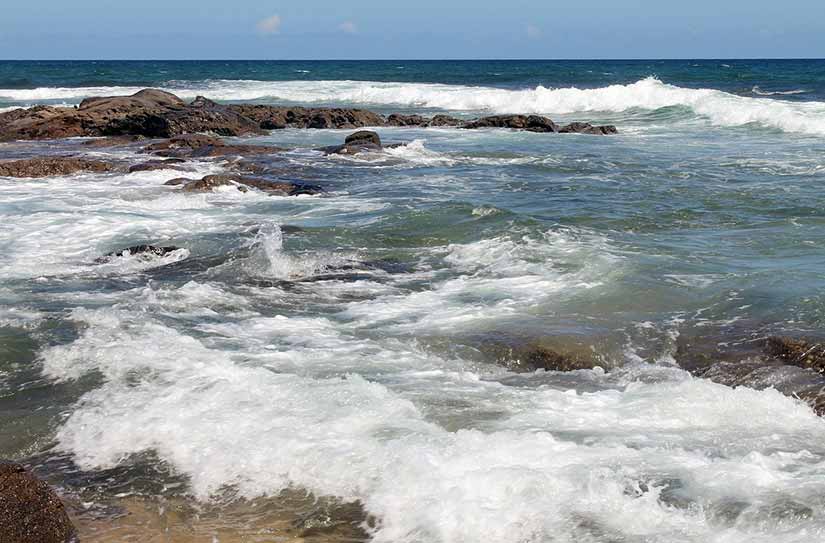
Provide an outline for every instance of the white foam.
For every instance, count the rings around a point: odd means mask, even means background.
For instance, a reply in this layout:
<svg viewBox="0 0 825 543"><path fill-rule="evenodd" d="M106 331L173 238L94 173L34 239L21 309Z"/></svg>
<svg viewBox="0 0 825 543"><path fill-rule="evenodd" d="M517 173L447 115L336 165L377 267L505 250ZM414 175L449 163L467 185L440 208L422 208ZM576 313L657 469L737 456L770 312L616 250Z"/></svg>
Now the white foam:
<svg viewBox="0 0 825 543"><path fill-rule="evenodd" d="M488 541L510 542L632 540L697 542L788 542L821 538L825 528L820 516L789 516L783 512L795 503L816 503L825 475L825 424L807 407L772 390L733 389L693 378L677 369L633 368L624 384L599 371L588 374L600 390L584 394L551 387L531 388L505 387L431 357L424 371L413 370L424 357L391 344L363 343L323 319L251 319L231 328L201 329L239 340L225 351L215 339L196 340L148 318L145 313L110 308L75 311L74 318L88 327L76 343L44 352L46 374L62 380L100 371L106 384L84 396L57 436L61 448L72 453L83 468L111 468L133 453L152 450L190 479L193 490L202 500L232 484L241 496L275 495L289 486L360 502L379 520L373 533L375 542ZM319 353L378 368L382 362L408 367L385 384L356 375L315 375ZM428 391L442 402L456 402L467 411L496 412L451 432L426 416ZM283 350L301 374L266 369L265 349ZM729 503L742 504L743 512L734 523L719 515ZM655 382L643 382L647 371L656 376ZM248 349L239 358L238 344Z"/></svg>
<svg viewBox="0 0 825 543"><path fill-rule="evenodd" d="M720 126L740 126L752 123L785 131L812 134L825 134L825 102L793 103L765 98L743 97L712 89L691 89L665 84L652 76L632 84L616 85L593 89L539 87L521 90L439 84L349 81L291 81L273 82L242 80L216 80L192 84L181 83L181 87L165 89L190 99L199 94L218 100L271 100L304 103L345 103L430 108L459 111L481 111L506 113L568 114L586 112L619 113L634 109L653 110L668 107L682 106ZM40 101L78 99L82 97L133 93L139 89L132 87L0 89L0 99L32 103Z"/></svg>

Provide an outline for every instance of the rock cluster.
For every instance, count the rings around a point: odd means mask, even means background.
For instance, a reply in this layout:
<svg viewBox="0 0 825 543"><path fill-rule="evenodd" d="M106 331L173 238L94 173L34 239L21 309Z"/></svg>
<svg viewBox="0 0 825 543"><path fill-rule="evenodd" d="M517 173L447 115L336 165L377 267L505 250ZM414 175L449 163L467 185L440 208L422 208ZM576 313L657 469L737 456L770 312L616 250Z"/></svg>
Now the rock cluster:
<svg viewBox="0 0 825 543"><path fill-rule="evenodd" d="M223 136L236 136L263 133L267 130L290 128L359 128L371 126L449 126L469 129L494 127L541 132L576 133L605 135L617 133L614 126L593 126L587 123L573 123L561 128L548 118L535 115L497 115L469 121L465 121L445 115L437 115L431 118L415 115L391 114L387 118L365 109L291 107L243 104L237 105L221 105L202 96L189 103L170 93L155 89L144 89L130 96L102 97L88 98L76 107L37 106L29 109L18 109L0 114L0 141L65 138L70 137L134 137L169 138L185 134L209 132Z"/></svg>

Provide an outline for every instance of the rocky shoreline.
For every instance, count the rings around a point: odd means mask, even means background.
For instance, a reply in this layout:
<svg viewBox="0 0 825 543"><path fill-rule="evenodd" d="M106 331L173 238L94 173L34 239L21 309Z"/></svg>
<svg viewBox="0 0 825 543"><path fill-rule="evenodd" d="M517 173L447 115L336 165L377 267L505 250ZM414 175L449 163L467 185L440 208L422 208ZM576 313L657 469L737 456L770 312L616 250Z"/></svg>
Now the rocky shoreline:
<svg viewBox="0 0 825 543"><path fill-rule="evenodd" d="M150 138L165 138L196 133L212 133L221 136L261 135L270 130L290 128L329 129L347 129L389 126L422 127L451 127L467 129L502 128L547 133L573 133L605 135L618 133L615 126L597 126L579 122L560 127L549 118L536 115L497 115L466 121L445 115L437 115L431 118L415 115L392 114L387 117L362 109L288 107L263 105L224 105L200 96L189 103L170 93L154 89L144 89L130 96L87 98L76 107L37 106L27 109L17 109L0 114L0 141L54 139L73 137L136 136Z"/></svg>

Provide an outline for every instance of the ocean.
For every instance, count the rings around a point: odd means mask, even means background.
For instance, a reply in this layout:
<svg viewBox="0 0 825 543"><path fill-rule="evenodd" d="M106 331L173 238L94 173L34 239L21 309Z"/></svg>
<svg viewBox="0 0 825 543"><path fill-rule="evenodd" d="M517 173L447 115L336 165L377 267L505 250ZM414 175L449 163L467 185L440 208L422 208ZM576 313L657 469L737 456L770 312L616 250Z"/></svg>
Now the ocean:
<svg viewBox="0 0 825 543"><path fill-rule="evenodd" d="M527 542L789 542L825 540L825 424L799 392L825 388L817 371L769 363L757 347L769 336L822 337L825 299L825 60L665 60L661 61L168 61L0 62L0 110L43 104L76 106L84 97L126 94L154 86L191 100L199 95L221 102L369 108L374 111L474 117L517 112L617 126L618 135L598 136L448 128L376 128L383 141L407 144L381 153L327 157L316 148L340 143L352 130L284 129L241 141L288 148L275 162L283 178L324 186L324 196L275 197L254 191L184 194L162 184L181 172L89 173L43 179L0 179L0 457L24 461L63 492L85 541L374 541L378 543ZM593 362L587 370L519 372L489 352L526 342ZM0 143L2 159L75 152L138 163L146 159L134 150L85 149L81 140ZM161 258L97 260L106 253L145 242L182 248ZM192 177L225 171L226 163L207 159L186 165ZM740 387L697 371L698 366L738 372Z"/></svg>

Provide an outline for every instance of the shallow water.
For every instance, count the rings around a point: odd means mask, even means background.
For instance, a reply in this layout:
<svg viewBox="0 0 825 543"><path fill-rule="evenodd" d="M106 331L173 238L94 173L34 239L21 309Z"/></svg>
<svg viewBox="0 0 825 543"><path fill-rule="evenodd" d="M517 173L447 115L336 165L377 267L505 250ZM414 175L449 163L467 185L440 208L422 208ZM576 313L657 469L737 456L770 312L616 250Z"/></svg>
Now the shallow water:
<svg viewBox="0 0 825 543"><path fill-rule="evenodd" d="M161 171L0 182L0 456L27 459L76 501L81 528L88 537L155 537L169 526L176 539L231 541L237 535L303 537L294 527L317 502L289 502L283 492L311 493L342 514L323 537L398 542L504 541L687 542L816 541L825 534L825 425L805 403L774 390L735 389L693 377L676 363L679 338L708 335L720 342L775 333L816 334L822 324L825 145L821 137L825 103L798 95L760 96L734 92L722 63L703 65L708 89L649 70L625 81L645 66L615 64L622 76L586 76L586 68L568 67L573 75L513 64L505 86L480 72L501 68L473 63L447 78L427 72L366 82L332 62L318 81L296 76L293 81L203 81L182 72L168 86L221 99L376 105L386 110L442 112L470 116L493 111L541 112L557 118L617 123L620 135L607 137L445 129L378 129L383 140L409 144L382 154L327 158L313 148L340 142L349 131L278 131L249 141L291 148L271 164L287 177L323 185L328 196L272 197L257 193L181 194L161 183L181 172ZM484 355L484 346L501 338L541 338L561 350L586 350L600 363L596 370L514 374ZM45 68L45 77L0 93L1 105L67 100L146 83L122 70L78 91L78 81ZM819 88L816 62L802 81L798 64L790 61L764 82L752 75L765 67L750 65L743 85L771 89ZM98 256L139 242L180 246L182 250L158 259L118 258L100 265ZM80 141L0 144L4 158L83 150ZM186 164L192 177L223 171L219 161ZM142 161L135 147L95 151L128 162ZM230 79L230 75L206 64L203 79ZM238 64L236 78L251 78L249 65ZM388 72L380 63L358 69ZM622 86L598 89L600 79Z"/></svg>

